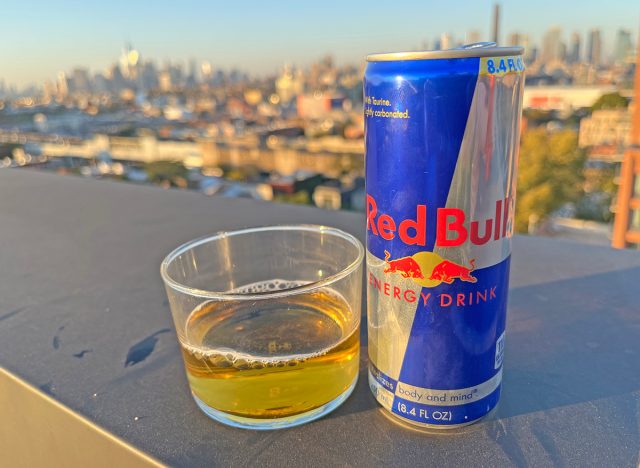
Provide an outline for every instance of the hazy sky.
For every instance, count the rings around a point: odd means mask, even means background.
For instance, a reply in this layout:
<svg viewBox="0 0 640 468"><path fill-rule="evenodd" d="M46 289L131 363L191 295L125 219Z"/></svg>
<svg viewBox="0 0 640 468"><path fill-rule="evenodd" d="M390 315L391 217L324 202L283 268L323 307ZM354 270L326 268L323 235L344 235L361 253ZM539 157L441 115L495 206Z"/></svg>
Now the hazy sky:
<svg viewBox="0 0 640 468"><path fill-rule="evenodd" d="M113 0L99 2L70 0L3 0L0 9L0 80L21 86L55 78L58 71L84 65L94 71L103 70L117 59L125 42L131 42L145 58L152 58L158 61L195 59L209 61L215 66L225 68L236 67L252 73L272 72L285 62L305 65L326 53L331 53L339 63L361 61L367 53L419 48L426 40L429 46L443 32L450 32L456 39L463 39L467 30L478 29L484 39L489 37L493 1L422 1L396 0L387 2L338 0L310 1L227 1L175 0L171 1ZM573 30L584 35L591 27L603 30L605 52L611 52L617 28L632 29L634 41L640 28L640 3L636 0L513 0L502 2L501 27L502 41L512 31L528 33L537 43L546 29L555 25L562 26L566 41Z"/></svg>

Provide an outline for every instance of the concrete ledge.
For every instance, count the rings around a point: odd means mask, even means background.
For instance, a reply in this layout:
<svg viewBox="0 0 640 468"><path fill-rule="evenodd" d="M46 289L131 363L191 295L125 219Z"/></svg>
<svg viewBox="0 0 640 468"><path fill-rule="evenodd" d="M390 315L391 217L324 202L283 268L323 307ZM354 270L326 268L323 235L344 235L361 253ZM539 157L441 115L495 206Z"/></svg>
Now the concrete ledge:
<svg viewBox="0 0 640 468"><path fill-rule="evenodd" d="M202 414L191 399L159 271L160 260L174 247L187 240L220 230L280 223L321 223L344 229L364 240L364 217L358 214L244 200L209 197L196 193L14 169L0 170L0 365L20 380L3 374L0 390L0 417L17 421L22 413L34 415L19 423L24 442L0 430L0 446L13 465L44 460L30 444L28 435L48 428L36 425L36 415L63 427L49 443L58 448L43 461L60 465L76 460L81 464L158 463L182 466L425 466L554 466L638 466L640 449L640 294L640 253L532 237L514 237L503 396L494 416L465 430L430 437L389 423L366 387L366 327L362 327L361 376L353 394L343 406L322 420L290 430L262 434L220 426ZM152 343L145 355L126 366L128 350L142 342Z"/></svg>

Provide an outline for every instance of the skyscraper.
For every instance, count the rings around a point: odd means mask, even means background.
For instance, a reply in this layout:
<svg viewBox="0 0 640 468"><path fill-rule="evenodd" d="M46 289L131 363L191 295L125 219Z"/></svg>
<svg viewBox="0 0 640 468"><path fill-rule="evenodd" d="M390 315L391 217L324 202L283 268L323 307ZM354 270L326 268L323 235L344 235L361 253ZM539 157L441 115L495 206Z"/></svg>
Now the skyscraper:
<svg viewBox="0 0 640 468"><path fill-rule="evenodd" d="M601 34L599 29L594 29L590 31L588 38L587 55L586 60L596 68L600 66L602 57L601 58L602 52Z"/></svg>
<svg viewBox="0 0 640 468"><path fill-rule="evenodd" d="M300 69L295 69L289 65L285 65L281 73L276 80L275 83L276 92L280 98L281 103L288 104L298 95L303 91L303 77Z"/></svg>
<svg viewBox="0 0 640 468"><path fill-rule="evenodd" d="M168 92L172 89L173 85L172 81L172 77L168 66L164 66L166 67L158 74L159 87L162 92Z"/></svg>
<svg viewBox="0 0 640 468"><path fill-rule="evenodd" d="M440 49L443 50L449 49L453 47L453 40L450 34L445 32L441 34L440 41Z"/></svg>
<svg viewBox="0 0 640 468"><path fill-rule="evenodd" d="M186 75L184 69L183 62L176 62L178 63L171 64L169 68L169 72L171 77L171 82L173 86L184 86L186 80L185 79Z"/></svg>
<svg viewBox="0 0 640 468"><path fill-rule="evenodd" d="M466 34L465 39L465 43L470 44L474 43L482 41L481 40L481 35L479 31L477 30L469 30Z"/></svg>
<svg viewBox="0 0 640 468"><path fill-rule="evenodd" d="M138 86L143 90L149 90L154 88L158 86L158 75L156 70L155 65L152 61L145 61L141 67L141 71L140 75L138 79Z"/></svg>
<svg viewBox="0 0 640 468"><path fill-rule="evenodd" d="M73 91L78 92L87 92L91 90L90 79L89 74L87 69L83 68L75 68L72 72Z"/></svg>
<svg viewBox="0 0 640 468"><path fill-rule="evenodd" d="M541 59L544 63L560 60L561 61L564 59L563 52L564 47L561 40L561 36L562 32L560 27L553 27L546 32L543 38L542 44Z"/></svg>
<svg viewBox="0 0 640 468"><path fill-rule="evenodd" d="M188 71L187 82L188 86L193 86L199 83L200 79L199 70L195 59L189 59L188 67Z"/></svg>
<svg viewBox="0 0 640 468"><path fill-rule="evenodd" d="M631 32L623 29L619 29L616 36L616 39L614 55L614 60L617 62L622 62L630 56L633 50L633 46L631 38Z"/></svg>
<svg viewBox="0 0 640 468"><path fill-rule="evenodd" d="M127 44L123 49L120 59L120 71L123 77L127 79L134 80L138 77L138 64L140 60L140 54L137 50L133 48L131 44Z"/></svg>
<svg viewBox="0 0 640 468"><path fill-rule="evenodd" d="M581 39L579 33L573 32L571 36L570 48L567 57L567 62L571 64L580 62L580 57Z"/></svg>
<svg viewBox="0 0 640 468"><path fill-rule="evenodd" d="M43 98L47 101L49 100L57 94L56 86L51 80L47 80L44 82L43 89Z"/></svg>
<svg viewBox="0 0 640 468"><path fill-rule="evenodd" d="M505 45L512 46L517 46L521 45L521 34L517 32L516 32L509 34L507 40L507 44Z"/></svg>
<svg viewBox="0 0 640 468"><path fill-rule="evenodd" d="M533 62L532 58L532 54L534 50L530 43L529 36L528 34L520 34L518 45L524 47L524 54L523 58L528 64Z"/></svg>
<svg viewBox="0 0 640 468"><path fill-rule="evenodd" d="M201 72L201 76L202 82L209 84L211 84L211 83L213 76L213 72L211 64L207 61L203 61L200 66Z"/></svg>
<svg viewBox="0 0 640 468"><path fill-rule="evenodd" d="M530 47L529 38L528 34L524 34L517 32L513 32L508 36L506 45L511 46L520 46L524 48L524 54L523 58L527 64L533 61L532 53L533 49Z"/></svg>
<svg viewBox="0 0 640 468"><path fill-rule="evenodd" d="M98 73L100 72L94 74L92 82L94 83L92 87L94 92L101 93L105 93L110 91L110 84L106 76L102 73Z"/></svg>
<svg viewBox="0 0 640 468"><path fill-rule="evenodd" d="M494 4L493 16L492 33L492 38L491 40L496 43L499 43L499 30L500 10L500 6L497 2L496 4Z"/></svg>
<svg viewBox="0 0 640 468"><path fill-rule="evenodd" d="M57 79L57 87L58 95L64 98L65 97L67 96L69 91L68 86L68 81L66 76L64 72L59 72Z"/></svg>
<svg viewBox="0 0 640 468"><path fill-rule="evenodd" d="M120 69L117 64L113 64L107 71L107 77L110 82L110 90L115 93L119 93L125 86L125 81Z"/></svg>

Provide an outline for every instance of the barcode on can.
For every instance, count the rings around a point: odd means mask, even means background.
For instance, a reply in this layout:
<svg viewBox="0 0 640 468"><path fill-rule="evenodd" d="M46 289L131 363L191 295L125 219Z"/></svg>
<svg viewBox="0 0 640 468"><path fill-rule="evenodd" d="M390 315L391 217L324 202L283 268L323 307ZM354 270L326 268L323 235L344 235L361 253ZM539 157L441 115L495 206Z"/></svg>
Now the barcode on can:
<svg viewBox="0 0 640 468"><path fill-rule="evenodd" d="M498 369L502 366L504 355L504 345L505 333L504 331L496 341L495 360L494 369Z"/></svg>

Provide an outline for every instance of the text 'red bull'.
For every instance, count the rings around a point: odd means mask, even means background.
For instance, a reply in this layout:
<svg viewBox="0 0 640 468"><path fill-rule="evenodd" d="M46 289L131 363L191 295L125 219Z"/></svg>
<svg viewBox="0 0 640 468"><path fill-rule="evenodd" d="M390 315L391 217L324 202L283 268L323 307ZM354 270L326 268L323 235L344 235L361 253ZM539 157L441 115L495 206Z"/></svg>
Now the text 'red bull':
<svg viewBox="0 0 640 468"><path fill-rule="evenodd" d="M437 208L435 247L454 247L462 245L468 241L476 245L483 245L492 240L498 240L512 235L513 221L513 197L495 201L495 217L480 221L476 220L468 221L465 211L459 208ZM402 242L408 245L427 246L427 204L417 204L415 218L410 218L398 220L387 214L379 213L376 201L373 196L367 194L367 228L373 235L381 237L386 240L391 240L398 236Z"/></svg>

